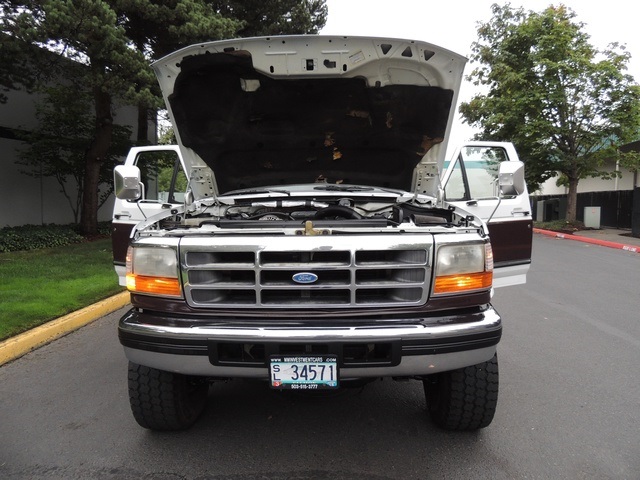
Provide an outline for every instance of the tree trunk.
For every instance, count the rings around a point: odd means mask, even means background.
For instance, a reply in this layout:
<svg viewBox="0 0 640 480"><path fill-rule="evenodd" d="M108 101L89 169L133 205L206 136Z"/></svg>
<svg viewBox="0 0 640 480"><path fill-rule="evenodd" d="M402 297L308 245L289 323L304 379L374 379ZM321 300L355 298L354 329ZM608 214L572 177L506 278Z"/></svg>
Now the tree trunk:
<svg viewBox="0 0 640 480"><path fill-rule="evenodd" d="M149 145L148 136L148 126L149 110L145 104L141 103L138 106L137 129L137 145Z"/></svg>
<svg viewBox="0 0 640 480"><path fill-rule="evenodd" d="M113 126L113 119L111 109L111 95L103 90L97 85L94 89L94 97L96 118L95 125L95 134L91 144L85 153L85 164L84 187L80 225L83 235L95 235L98 231L97 213L98 209L100 168L105 159L112 140Z"/></svg>
<svg viewBox="0 0 640 480"><path fill-rule="evenodd" d="M567 200L567 204L566 221L572 223L576 221L577 206L577 190L579 179L577 176L570 176L569 179L569 188Z"/></svg>

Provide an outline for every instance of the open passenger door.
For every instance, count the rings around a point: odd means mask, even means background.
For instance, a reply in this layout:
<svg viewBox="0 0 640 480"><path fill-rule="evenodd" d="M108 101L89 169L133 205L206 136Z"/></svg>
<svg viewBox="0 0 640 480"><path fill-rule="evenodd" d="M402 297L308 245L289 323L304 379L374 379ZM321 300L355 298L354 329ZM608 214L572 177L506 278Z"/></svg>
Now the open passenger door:
<svg viewBox="0 0 640 480"><path fill-rule="evenodd" d="M456 151L448 165L443 178L445 205L463 209L487 222L494 256L494 286L498 287L525 283L531 260L533 226L529 198L523 175L522 165L512 144L507 142L468 142ZM505 187L499 176L500 166L504 162L514 162L510 165L504 165L502 170L516 173L521 176L518 187Z"/></svg>
<svg viewBox="0 0 640 480"><path fill-rule="evenodd" d="M114 264L121 285L125 284L125 276L126 254L131 232L134 226L148 218L164 210L183 204L187 183L187 179L178 146L174 145L138 147L132 148L125 161L125 166L137 166L140 170L141 188L142 194L140 198L127 200L115 198L112 223L112 241Z"/></svg>

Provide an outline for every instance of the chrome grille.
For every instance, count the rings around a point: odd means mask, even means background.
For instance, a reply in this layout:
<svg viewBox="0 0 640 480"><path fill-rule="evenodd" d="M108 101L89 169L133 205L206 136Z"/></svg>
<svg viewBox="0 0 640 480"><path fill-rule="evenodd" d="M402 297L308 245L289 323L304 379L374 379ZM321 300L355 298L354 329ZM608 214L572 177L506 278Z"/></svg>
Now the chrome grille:
<svg viewBox="0 0 640 480"><path fill-rule="evenodd" d="M180 244L182 278L188 303L194 307L211 308L328 308L398 306L422 304L427 300L431 275L430 262L433 243L430 235L375 235L371 236L271 237L235 237L183 238ZM301 273L310 273L318 277L311 283L296 283L292 277Z"/></svg>

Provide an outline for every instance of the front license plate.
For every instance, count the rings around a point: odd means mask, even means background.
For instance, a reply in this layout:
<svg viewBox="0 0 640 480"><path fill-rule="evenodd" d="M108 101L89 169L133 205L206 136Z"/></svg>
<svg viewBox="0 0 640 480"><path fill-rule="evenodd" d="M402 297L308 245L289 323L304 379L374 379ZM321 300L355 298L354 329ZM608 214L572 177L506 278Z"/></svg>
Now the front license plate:
<svg viewBox="0 0 640 480"><path fill-rule="evenodd" d="M303 390L326 389L333 389L338 388L338 375L337 356L333 355L275 355L270 357L270 366L269 370L271 387L275 389L296 389Z"/></svg>

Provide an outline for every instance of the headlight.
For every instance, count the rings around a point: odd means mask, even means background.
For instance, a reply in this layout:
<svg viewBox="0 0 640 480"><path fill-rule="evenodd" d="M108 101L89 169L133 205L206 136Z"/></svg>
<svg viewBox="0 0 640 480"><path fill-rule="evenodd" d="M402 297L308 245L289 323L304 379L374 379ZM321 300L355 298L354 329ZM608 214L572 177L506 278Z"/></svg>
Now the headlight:
<svg viewBox="0 0 640 480"><path fill-rule="evenodd" d="M173 249L158 247L130 247L127 252L127 269L126 282L128 290L132 292L175 297L181 297L182 293L178 276L178 265L176 253Z"/></svg>
<svg viewBox="0 0 640 480"><path fill-rule="evenodd" d="M438 248L435 264L435 278L433 291L434 295L443 294L467 293L474 291L489 289L492 285L493 257L490 243L476 243L474 244L452 245L444 245Z"/></svg>

